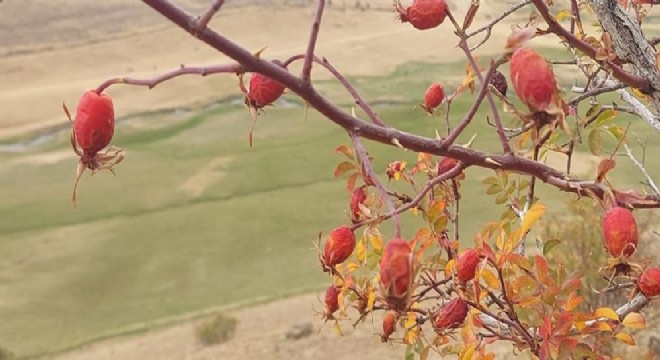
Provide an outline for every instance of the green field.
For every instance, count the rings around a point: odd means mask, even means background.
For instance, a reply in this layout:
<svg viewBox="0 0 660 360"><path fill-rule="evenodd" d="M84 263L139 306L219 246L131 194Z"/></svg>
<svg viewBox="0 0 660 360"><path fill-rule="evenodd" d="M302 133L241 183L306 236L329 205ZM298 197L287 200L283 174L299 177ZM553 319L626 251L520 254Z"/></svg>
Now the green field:
<svg viewBox="0 0 660 360"><path fill-rule="evenodd" d="M348 195L344 180L333 178L334 165L343 159L333 149L348 140L346 133L310 110L307 120L297 98L287 95L293 106L268 109L257 125L253 149L248 146L249 115L242 106L226 102L204 109L183 114L169 113L143 114L138 119L119 123L114 143L127 151L127 160L118 166L116 178L107 172L82 179L78 194L78 209L72 210L69 202L77 160L72 156L56 162L33 161L40 153L67 150L69 145L66 134L59 134L50 142L28 153L0 153L0 329L0 345L22 356L58 351L108 335L147 328L164 319L173 319L224 305L271 298L319 287L326 281L312 248L318 233L347 222ZM431 81L451 71L462 70L462 66L415 63L400 67L392 76L354 79L369 99L397 102L376 108L389 125L427 136L443 131L444 120L411 110ZM504 208L493 204L480 181L491 172L471 168L463 185L461 236L468 245L481 224L498 217ZM460 143L477 133L475 148L500 151L494 130L485 123L486 109L484 105ZM413 164L417 154L367 142L368 151L375 157L375 168L383 175L387 162L402 158ZM616 184L636 185L640 177L631 163L622 158L613 175ZM349 101L333 83L322 82L321 89L347 105ZM451 107L456 122L466 110L471 96L466 95ZM540 188L539 195L559 212L562 198ZM414 234L417 218L405 216L405 235ZM650 134L649 155L660 150L656 134ZM649 133L649 127L636 120L632 129L639 133ZM660 175L660 163L648 161L649 172ZM397 191L411 191L407 187L397 185Z"/></svg>

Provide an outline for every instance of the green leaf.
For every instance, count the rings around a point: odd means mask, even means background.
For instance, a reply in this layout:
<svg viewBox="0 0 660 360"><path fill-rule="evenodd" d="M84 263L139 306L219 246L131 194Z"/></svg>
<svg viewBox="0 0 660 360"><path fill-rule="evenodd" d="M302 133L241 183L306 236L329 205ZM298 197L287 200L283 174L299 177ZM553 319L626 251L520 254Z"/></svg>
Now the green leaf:
<svg viewBox="0 0 660 360"><path fill-rule="evenodd" d="M601 107L602 106L598 103L596 103L588 109L585 115L586 118L589 118L593 116L600 111Z"/></svg>
<svg viewBox="0 0 660 360"><path fill-rule="evenodd" d="M619 142L623 141L625 137L625 130L621 127L615 124L614 124L607 127L607 131Z"/></svg>
<svg viewBox="0 0 660 360"><path fill-rule="evenodd" d="M408 345L405 355L405 360L414 360L415 358L415 346L413 345Z"/></svg>
<svg viewBox="0 0 660 360"><path fill-rule="evenodd" d="M617 113L615 110L611 109L606 109L608 110L604 110L600 115L599 114L595 121L595 125L597 128L600 127L606 123L613 120L616 117Z"/></svg>
<svg viewBox="0 0 660 360"><path fill-rule="evenodd" d="M500 183L498 179L494 177L488 177L482 181L482 184L495 185L499 185Z"/></svg>
<svg viewBox="0 0 660 360"><path fill-rule="evenodd" d="M505 192L503 193L502 193L496 197L495 202L497 204L505 204L508 199L509 198L507 193Z"/></svg>
<svg viewBox="0 0 660 360"><path fill-rule="evenodd" d="M550 252L553 248L561 243L561 241L557 239L553 239L546 241L543 245L543 254L546 255Z"/></svg>
<svg viewBox="0 0 660 360"><path fill-rule="evenodd" d="M590 150L592 154L598 156L601 154L603 145L602 140L600 133L600 130L596 128L591 130L588 136L588 145Z"/></svg>
<svg viewBox="0 0 660 360"><path fill-rule="evenodd" d="M529 187L530 185L530 181L526 179L524 179L520 181L518 185L518 190L523 190Z"/></svg>
<svg viewBox="0 0 660 360"><path fill-rule="evenodd" d="M487 194L489 195L493 195L498 193L502 191L502 187L498 184L493 184L495 185L491 185L486 191Z"/></svg>

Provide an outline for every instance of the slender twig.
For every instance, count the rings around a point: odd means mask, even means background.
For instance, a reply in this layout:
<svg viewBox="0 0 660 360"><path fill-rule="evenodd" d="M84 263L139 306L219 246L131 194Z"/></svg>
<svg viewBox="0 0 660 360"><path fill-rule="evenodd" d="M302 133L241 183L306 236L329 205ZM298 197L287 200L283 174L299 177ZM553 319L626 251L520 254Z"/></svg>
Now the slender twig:
<svg viewBox="0 0 660 360"><path fill-rule="evenodd" d="M488 41L492 34L493 27L504 19L518 10L530 4L532 0L524 0L514 5L510 6L510 8L491 21L491 22L465 35L468 39L482 32L486 31L485 37L476 45L470 49L472 52Z"/></svg>
<svg viewBox="0 0 660 360"><path fill-rule="evenodd" d="M191 74L203 76L220 73L236 73L242 71L242 66L237 63L229 63L227 64L209 66L189 66L181 65L179 68L150 79L139 79L128 77L121 77L110 79L104 82L97 88L97 92L101 92L112 85L119 84L123 84L139 86L145 86L151 89L163 82L183 75L191 75Z"/></svg>
<svg viewBox="0 0 660 360"><path fill-rule="evenodd" d="M573 87L571 91L582 94L575 97L568 102L569 105L576 105L584 99L602 94L615 91L621 89L626 88L628 85L621 83L616 83L609 86L605 86L593 87L587 91L585 91L586 87L585 88Z"/></svg>
<svg viewBox="0 0 660 360"><path fill-rule="evenodd" d="M370 159L367 152L362 143L359 135L355 132L351 132L350 135L352 141L357 155L366 174L369 177L380 194L383 201L389 212L393 214L392 218L395 228L395 237L400 238L401 236L401 227L399 217L391 198L388 193L387 189L385 188L377 177Z"/></svg>
<svg viewBox="0 0 660 360"><path fill-rule="evenodd" d="M445 173L441 174L430 180L419 190L414 198L408 202L393 211L379 216L378 221L384 221L418 206L426 194L433 189L436 185L453 178L459 175L466 167L465 165L459 162L459 164ZM374 220L365 220L365 221L358 223L353 226L353 230L361 227L368 223L372 222Z"/></svg>
<svg viewBox="0 0 660 360"><path fill-rule="evenodd" d="M644 176L648 184L656 194L660 194L660 191L652 178L643 164L640 163L634 156L629 146L624 143L623 145L627 155Z"/></svg>
<svg viewBox="0 0 660 360"><path fill-rule="evenodd" d="M226 0L214 0L212 4L203 15L199 17L198 21L196 23L197 30L200 31L207 28L208 24L216 13L220 10L225 1Z"/></svg>
<svg viewBox="0 0 660 360"><path fill-rule="evenodd" d="M302 76L305 81L310 81L313 59L314 61L314 52L320 28L320 24L325 6L325 0L318 0L318 6L316 12L309 39L303 67L302 72Z"/></svg>

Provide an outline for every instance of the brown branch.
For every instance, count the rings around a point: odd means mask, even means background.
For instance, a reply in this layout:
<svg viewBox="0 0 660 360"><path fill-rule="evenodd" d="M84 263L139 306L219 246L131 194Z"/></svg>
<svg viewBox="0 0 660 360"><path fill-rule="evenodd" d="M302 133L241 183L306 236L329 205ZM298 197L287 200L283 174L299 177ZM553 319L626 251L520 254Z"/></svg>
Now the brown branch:
<svg viewBox="0 0 660 360"><path fill-rule="evenodd" d="M325 6L325 0L319 0L318 6L310 34L309 40L304 63L302 71L302 76L305 81L310 81L312 65L314 56L314 51L318 36L321 21L323 13Z"/></svg>
<svg viewBox="0 0 660 360"><path fill-rule="evenodd" d="M230 63L226 64L202 67L188 66L182 65L177 69L150 79L139 79L128 77L121 77L110 79L104 82L97 88L97 92L100 93L110 86L117 84L123 84L139 86L145 86L151 89L163 82L179 76L193 74L203 76L220 73L234 73L241 72L243 69L241 65L237 63Z"/></svg>
<svg viewBox="0 0 660 360"><path fill-rule="evenodd" d="M200 16L196 24L197 29L198 31L207 28L208 24L216 13L220 10L225 1L226 0L214 0L212 4L202 16Z"/></svg>
<svg viewBox="0 0 660 360"><path fill-rule="evenodd" d="M345 112L320 94L302 79L293 75L280 66L256 57L248 51L208 28L198 34L198 38L241 64L244 71L257 71L283 84L291 91L299 95L324 116L344 129L359 133L361 137L378 142L391 145L397 144L413 151L452 157L461 161L467 166L475 166L492 169L498 169L531 175L563 191L589 196L592 194L602 199L608 190L606 186L592 181L578 181L551 167L531 160L509 155L498 155L450 144L443 144L437 140L401 131L397 129L368 123L360 120ZM167 0L142 0L147 4L177 25L190 32L188 25L193 18L183 10ZM660 195L640 195L640 199L632 200L626 205L637 208L660 208ZM486 95L481 90L481 100ZM488 73L484 80L489 81Z"/></svg>

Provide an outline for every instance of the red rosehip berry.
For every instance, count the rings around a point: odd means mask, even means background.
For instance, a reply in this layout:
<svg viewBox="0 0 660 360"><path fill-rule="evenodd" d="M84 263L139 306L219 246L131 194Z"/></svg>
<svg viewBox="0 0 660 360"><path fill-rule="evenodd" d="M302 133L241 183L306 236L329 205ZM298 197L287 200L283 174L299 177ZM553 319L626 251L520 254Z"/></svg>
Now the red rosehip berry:
<svg viewBox="0 0 660 360"><path fill-rule="evenodd" d="M445 173L449 171L458 165L458 160L447 156L444 156L440 161L438 164L438 168L437 175L440 175Z"/></svg>
<svg viewBox="0 0 660 360"><path fill-rule="evenodd" d="M474 279L476 270L478 264L480 259L477 250L473 249L468 249L459 256L456 264L457 276L458 280L462 283L466 283L471 280Z"/></svg>
<svg viewBox="0 0 660 360"><path fill-rule="evenodd" d="M360 205L364 204L367 198L366 192L364 187L357 187L353 192L351 199L350 205L351 215L351 219L353 223L357 223L360 221L361 217Z"/></svg>
<svg viewBox="0 0 660 360"><path fill-rule="evenodd" d="M445 96L444 90L440 84L434 82L427 90L425 96L425 101L422 107L427 113L432 114L434 113L434 110L444 102Z"/></svg>
<svg viewBox="0 0 660 360"><path fill-rule="evenodd" d="M433 315L432 320L433 318L432 325L437 334L444 334L446 330L453 329L460 327L464 322L469 310L467 302L461 299L457 298L445 304Z"/></svg>
<svg viewBox="0 0 660 360"><path fill-rule="evenodd" d="M333 230L329 235L326 241L323 254L321 260L324 267L332 267L345 261L352 253L355 247L356 240L353 231L347 226L342 226Z"/></svg>
<svg viewBox="0 0 660 360"><path fill-rule="evenodd" d="M414 271L412 261L412 251L408 243L404 240L396 238L387 243L380 261L380 279L386 302L393 310L402 311L407 307L409 295L412 290Z"/></svg>
<svg viewBox="0 0 660 360"><path fill-rule="evenodd" d="M396 328L396 320L395 313L390 311L386 313L383 319L383 325L382 323L383 333L381 337L382 342L387 342L392 334L395 332Z"/></svg>
<svg viewBox="0 0 660 360"><path fill-rule="evenodd" d="M514 52L510 61L510 74L514 89L521 101L527 105L532 112L545 111L552 102L557 90L557 83L551 67L546 60L533 49L529 48L519 48Z"/></svg>
<svg viewBox="0 0 660 360"><path fill-rule="evenodd" d="M399 0L397 0L395 7L402 22L409 22L414 27L419 30L425 30L434 28L443 23L446 17L448 9L447 4L445 0L413 0L412 4L406 9L404 9Z"/></svg>
<svg viewBox="0 0 660 360"><path fill-rule="evenodd" d="M638 239L638 229L637 224L630 210L620 207L613 207L606 212L603 218L602 226L604 237L604 244L610 255L614 257L628 257L632 255L637 247Z"/></svg>
<svg viewBox="0 0 660 360"><path fill-rule="evenodd" d="M641 293L648 297L654 297L660 295L660 268L649 268L644 270L638 281L638 287Z"/></svg>
<svg viewBox="0 0 660 360"><path fill-rule="evenodd" d="M338 299L340 294L340 290L336 287L334 285L330 285L327 289L325 294L324 303L325 310L324 317L327 319L332 319L334 318L333 314L339 309L339 304Z"/></svg>
<svg viewBox="0 0 660 360"><path fill-rule="evenodd" d="M76 202L76 192L78 183L86 168L94 172L104 169L113 170L113 166L124 160L123 150L112 147L101 155L97 154L108 146L114 134L115 119L113 102L109 95L97 92L96 88L84 92L78 103L75 116L73 121L65 104L64 111L73 125L71 136L71 144L74 151L80 158L74 185L72 201L75 208Z"/></svg>

